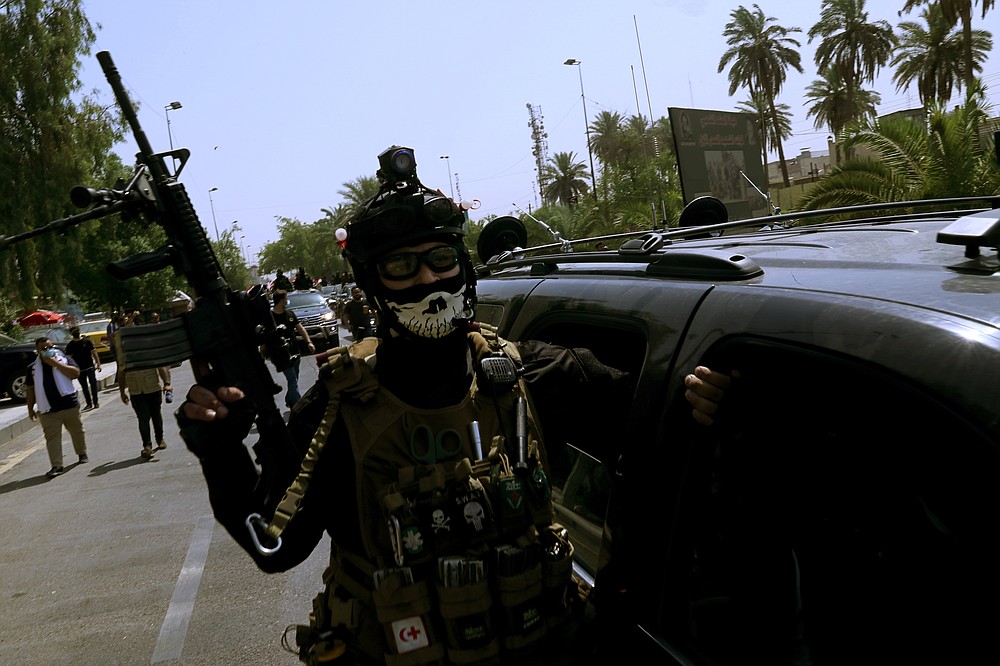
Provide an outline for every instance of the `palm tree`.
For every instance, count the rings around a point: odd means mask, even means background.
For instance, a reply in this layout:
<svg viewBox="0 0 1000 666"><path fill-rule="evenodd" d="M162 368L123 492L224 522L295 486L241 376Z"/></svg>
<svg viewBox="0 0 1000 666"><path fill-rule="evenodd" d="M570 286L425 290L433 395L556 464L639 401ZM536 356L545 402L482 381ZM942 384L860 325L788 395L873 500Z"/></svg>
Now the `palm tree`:
<svg viewBox="0 0 1000 666"><path fill-rule="evenodd" d="M975 68L973 32L971 24L972 10L976 0L906 0L900 14L907 13L916 7L925 4L939 4L945 21L954 26L961 20L962 32L963 63L962 70L964 86L967 91L971 89L974 83L975 75ZM982 18L985 19L986 12L994 7L994 0L979 0L982 7Z"/></svg>
<svg viewBox="0 0 1000 666"><path fill-rule="evenodd" d="M766 124L766 131L762 131L762 124L768 108L768 101L757 94L748 99L741 102L736 106L738 110L752 115L755 119L755 126L758 136L764 137L761 145L763 164L766 172L767 166L767 152L770 147L775 147L778 143L790 137L792 133L790 107L783 103L775 105L777 123Z"/></svg>
<svg viewBox="0 0 1000 666"><path fill-rule="evenodd" d="M361 176L351 181L343 183L342 189L336 192L346 200L341 204L345 207L347 215L350 217L369 199L376 195L379 190L379 182L376 176Z"/></svg>
<svg viewBox="0 0 1000 666"><path fill-rule="evenodd" d="M835 137L839 136L843 130L852 120L875 117L876 107L880 102L880 95L874 91L861 89L855 90L852 99L848 103L848 92L843 80L835 68L830 68L821 72L822 78L816 80L806 89L805 98L814 102L809 108L806 115L814 118L814 127L819 129L827 125Z"/></svg>
<svg viewBox="0 0 1000 666"><path fill-rule="evenodd" d="M619 113L610 111L601 111L594 119L590 125L591 139L591 147L595 156L602 164L606 168L617 163L622 144L622 136L621 132L623 121L622 117Z"/></svg>
<svg viewBox="0 0 1000 666"><path fill-rule="evenodd" d="M792 33L801 32L801 28L787 28L770 24L777 20L772 17L765 17L759 6L755 3L752 11L741 6L731 13L732 21L727 24L723 33L729 47L720 60L717 72L721 73L728 63L733 63L728 73L730 97L742 86L748 87L751 95L760 94L768 103L768 117L772 128L777 127L778 121L775 101L785 81L788 67L792 67L802 73L801 58L796 48L801 45L798 41L788 36ZM776 143L784 184L788 187L790 183L781 140ZM781 136L776 130L775 135Z"/></svg>
<svg viewBox="0 0 1000 666"><path fill-rule="evenodd" d="M542 195L547 202L558 202L563 205L571 207L581 198L587 194L589 189L586 180L590 175L584 163L578 160L574 152L558 152L543 167L543 174L546 185Z"/></svg>
<svg viewBox="0 0 1000 666"><path fill-rule="evenodd" d="M843 84L843 103L847 109L858 111L864 106L856 103L854 98L864 83L873 83L880 70L890 59L896 40L888 21L880 20L868 23L868 13L864 10L865 0L823 0L820 19L809 31L809 42L818 37L822 37L815 54L815 62L820 72L833 69ZM851 118L861 118L860 114Z"/></svg>
<svg viewBox="0 0 1000 666"><path fill-rule="evenodd" d="M979 146L978 129L987 117L984 92L980 83L976 82L966 97L965 104L949 112L943 103L932 102L926 123L905 117L869 120L850 126L846 131L845 146L865 146L873 155L849 159L816 184L799 203L807 210L862 204L944 197L975 196L1000 193L1000 173L993 163L995 156L991 146Z"/></svg>
<svg viewBox="0 0 1000 666"><path fill-rule="evenodd" d="M921 102L925 105L934 100L945 102L950 100L954 87L961 87L967 79L965 70L970 57L973 70L980 72L992 48L992 40L989 32L982 30L971 30L972 47L970 56L965 46L963 32L953 31L954 23L946 20L940 3L934 3L925 7L921 15L927 26L908 20L897 25L900 31L899 49L891 64L897 68L893 78L897 91L901 91L915 80Z"/></svg>

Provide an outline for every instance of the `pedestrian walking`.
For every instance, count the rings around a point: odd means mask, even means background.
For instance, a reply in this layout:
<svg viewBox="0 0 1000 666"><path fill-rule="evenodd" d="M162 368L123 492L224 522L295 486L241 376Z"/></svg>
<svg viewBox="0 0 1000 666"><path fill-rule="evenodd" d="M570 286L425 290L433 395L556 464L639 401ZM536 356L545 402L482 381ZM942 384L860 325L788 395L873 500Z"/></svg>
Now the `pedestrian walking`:
<svg viewBox="0 0 1000 666"><path fill-rule="evenodd" d="M164 438L162 411L162 397L165 392L172 397L172 388L170 381L169 369L165 367L152 369L132 370L119 370L117 380L122 402L127 405L131 404L138 420L138 426L141 439L141 457L150 459L154 453L152 437L155 437L157 450L167 449L167 445Z"/></svg>
<svg viewBox="0 0 1000 666"><path fill-rule="evenodd" d="M48 337L40 337L35 341L36 358L29 367L26 375L28 416L31 421L39 421L43 430L51 468L46 474L49 479L64 473L64 460L62 444L62 427L70 433L72 443L80 464L89 462L85 437L76 390L72 381L80 376L80 371L72 359L56 348Z"/></svg>
<svg viewBox="0 0 1000 666"><path fill-rule="evenodd" d="M66 353L73 359L80 370L79 382L83 392L86 404L82 411L87 411L99 407L98 385L96 378L96 372L101 370L101 362L93 342L88 338L81 337L79 326L73 326L70 330L73 339L66 345Z"/></svg>

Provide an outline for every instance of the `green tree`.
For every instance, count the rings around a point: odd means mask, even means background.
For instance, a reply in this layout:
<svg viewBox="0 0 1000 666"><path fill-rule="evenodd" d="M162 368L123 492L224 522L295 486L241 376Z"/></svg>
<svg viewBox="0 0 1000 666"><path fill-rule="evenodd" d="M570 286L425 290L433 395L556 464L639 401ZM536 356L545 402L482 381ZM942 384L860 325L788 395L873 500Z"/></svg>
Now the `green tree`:
<svg viewBox="0 0 1000 666"><path fill-rule="evenodd" d="M823 0L819 21L811 27L808 34L810 43L817 37L822 38L817 47L814 59L817 66L826 81L839 83L838 92L844 111L835 115L849 115L849 121L862 118L867 108L857 98L864 83L873 83L880 70L891 58L896 39L889 23L883 20L869 22L864 0Z"/></svg>
<svg viewBox="0 0 1000 666"><path fill-rule="evenodd" d="M81 56L88 55L95 36L79 0L11 0L0 6L0 188L0 235L14 235L77 212L71 207L68 194L73 186L95 182L116 168L108 162L112 147L123 137L121 115L89 98L74 100L82 86L78 77ZM58 304L67 284L90 257L86 239L94 237L93 229L75 229L65 236L41 236L9 248L0 262L0 287L5 297L24 307L34 307L37 299Z"/></svg>
<svg viewBox="0 0 1000 666"><path fill-rule="evenodd" d="M849 91L837 69L829 68L821 72L822 78L813 81L805 92L805 99L812 101L806 115L814 118L814 127L819 129L827 125L836 138L849 123L857 119L874 118L876 114L876 107L880 102L880 96L876 91L860 89Z"/></svg>
<svg viewBox="0 0 1000 666"><path fill-rule="evenodd" d="M590 125L591 139L591 147L594 155L602 164L606 168L619 163L623 140L622 132L623 118L619 113L611 111L601 111L594 119Z"/></svg>
<svg viewBox="0 0 1000 666"><path fill-rule="evenodd" d="M863 204L924 199L929 198L1000 194L1000 172L995 165L995 154L990 144L980 145L979 129L988 116L982 85L975 82L963 105L949 112L942 103L932 102L926 123L904 117L868 120L848 127L844 137L845 146L864 146L872 155L850 158L817 183L800 202L807 210Z"/></svg>
<svg viewBox="0 0 1000 666"><path fill-rule="evenodd" d="M961 87L966 80L965 71L967 63L971 61L974 72L980 72L992 49L992 40L989 32L982 30L971 30L971 51L967 49L962 31L953 31L954 23L945 19L941 5L935 3L925 7L921 14L925 24L909 21L901 22L898 26L900 33L898 50L891 63L896 69L893 78L897 91L902 91L914 81L922 104L926 105L933 101L945 102L949 101L956 86Z"/></svg>
<svg viewBox="0 0 1000 666"><path fill-rule="evenodd" d="M236 236L236 231L231 227L221 232L219 241L211 243L217 260L227 281L230 288L239 291L251 286L250 272L243 254L240 242Z"/></svg>
<svg viewBox="0 0 1000 666"><path fill-rule="evenodd" d="M768 149L776 147L779 143L790 137L792 133L790 108L786 103L775 104L775 113L776 123L764 123L767 132L762 131L762 123L768 115L769 102L759 94L737 104L737 110L753 115L758 136L765 137L761 144L763 165L766 171Z"/></svg>
<svg viewBox="0 0 1000 666"><path fill-rule="evenodd" d="M974 85L975 71L974 42L972 24L972 9L978 0L905 0L904 5L900 13L907 13L916 7L926 4L939 4L944 20L951 25L961 24L963 53L961 70L963 77L963 82L966 90L970 90ZM994 7L994 0L979 0L982 10L982 17L984 20L988 11Z"/></svg>
<svg viewBox="0 0 1000 666"><path fill-rule="evenodd" d="M765 16L758 5L754 3L752 12L741 5L731 13L732 20L727 24L723 34L729 47L720 60L718 67L720 73L732 62L728 75L730 96L734 95L737 89L744 86L748 88L752 97L759 94L768 103L768 122L776 129L778 122L776 100L787 78L787 69L791 67L802 73L801 57L797 50L801 43L788 35L801 32L801 28L787 28L773 24L777 19ZM783 150L783 142L779 139L776 144L784 183L788 187L790 183ZM775 135L780 137L780 131L775 129Z"/></svg>
<svg viewBox="0 0 1000 666"><path fill-rule="evenodd" d="M325 276L329 279L338 273L349 270L349 266L343 257L336 239L336 230L345 226L348 220L344 214L337 214L336 211L346 211L347 207L342 204L337 206L333 215L328 215L314 222L309 230L312 235L312 244L311 251L306 261L306 265L313 277Z"/></svg>
<svg viewBox="0 0 1000 666"><path fill-rule="evenodd" d="M586 180L590 175L584 163L578 160L574 152L558 152L543 166L543 180L546 184L545 190L541 193L546 202L558 202L563 205L572 207L588 193L589 189Z"/></svg>
<svg viewBox="0 0 1000 666"><path fill-rule="evenodd" d="M346 200L341 204L343 213L349 218L354 215L367 200L375 196L379 190L379 182L376 176L360 176L352 181L345 182L337 193Z"/></svg>
<svg viewBox="0 0 1000 666"><path fill-rule="evenodd" d="M296 218L276 216L278 239L264 245L260 253L260 272L265 274L281 269L286 271L294 271L300 266L306 266L311 252L311 243L315 239L310 230L311 225L305 224Z"/></svg>

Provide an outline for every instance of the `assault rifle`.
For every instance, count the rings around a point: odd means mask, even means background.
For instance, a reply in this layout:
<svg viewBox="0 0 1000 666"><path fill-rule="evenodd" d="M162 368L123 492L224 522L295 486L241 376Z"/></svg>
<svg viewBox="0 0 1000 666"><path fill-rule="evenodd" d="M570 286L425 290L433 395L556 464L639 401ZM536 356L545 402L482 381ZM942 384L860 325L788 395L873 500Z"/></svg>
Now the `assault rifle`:
<svg viewBox="0 0 1000 666"><path fill-rule="evenodd" d="M296 455L286 426L273 397L281 388L275 383L260 351L261 346L279 372L291 362L288 344L275 326L266 290L258 285L245 292L230 289L204 230L183 185L176 179L191 154L185 147L155 154L142 128L110 54L104 50L96 55L139 148L135 173L120 189L97 190L75 186L70 195L73 204L89 210L10 237L0 237L0 249L19 241L116 213L150 220L162 227L168 240L158 249L112 262L106 268L113 277L123 280L169 267L184 275L195 297L194 308L180 316L157 324L119 329L119 360L129 369L156 368L190 360L199 383L209 386L238 386L252 401L257 411L256 422L259 439L253 447L262 470L260 487L267 505L273 507L298 470L302 455ZM177 160L180 164L172 174L166 165L165 159Z"/></svg>

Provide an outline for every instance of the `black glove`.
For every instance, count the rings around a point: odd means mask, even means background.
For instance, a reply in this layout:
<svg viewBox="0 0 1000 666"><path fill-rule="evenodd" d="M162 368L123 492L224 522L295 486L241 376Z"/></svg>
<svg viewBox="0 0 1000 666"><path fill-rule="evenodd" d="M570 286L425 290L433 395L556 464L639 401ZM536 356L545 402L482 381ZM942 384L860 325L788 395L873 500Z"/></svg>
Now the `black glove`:
<svg viewBox="0 0 1000 666"><path fill-rule="evenodd" d="M226 455L236 447L243 448L243 443L250 431L256 416L256 410L251 400L246 397L226 405L229 411L225 418L209 421L192 420L184 414L184 402L174 413L180 430L180 434L188 449L201 460L207 456Z"/></svg>

